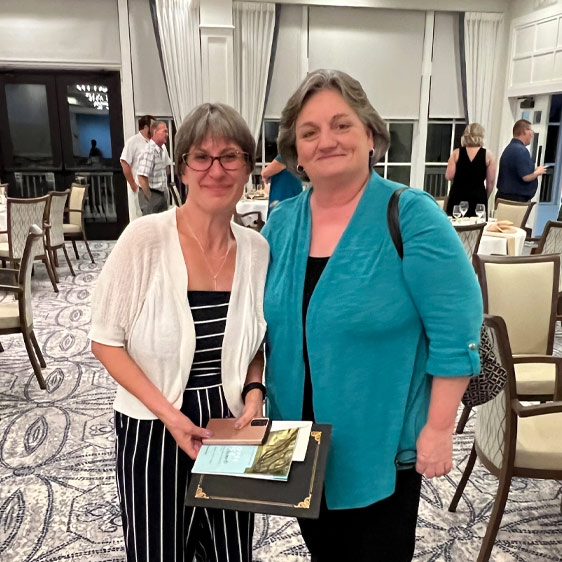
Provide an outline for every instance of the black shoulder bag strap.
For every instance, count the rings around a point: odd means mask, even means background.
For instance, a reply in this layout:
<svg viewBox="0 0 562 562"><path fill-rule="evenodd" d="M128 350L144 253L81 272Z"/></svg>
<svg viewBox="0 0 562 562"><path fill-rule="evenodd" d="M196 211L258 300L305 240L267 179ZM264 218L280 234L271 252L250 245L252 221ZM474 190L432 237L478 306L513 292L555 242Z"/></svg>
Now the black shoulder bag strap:
<svg viewBox="0 0 562 562"><path fill-rule="evenodd" d="M403 187L394 191L389 200L387 208L387 223L390 235L400 259L403 259L403 245L399 220L399 199L402 192L409 188Z"/></svg>

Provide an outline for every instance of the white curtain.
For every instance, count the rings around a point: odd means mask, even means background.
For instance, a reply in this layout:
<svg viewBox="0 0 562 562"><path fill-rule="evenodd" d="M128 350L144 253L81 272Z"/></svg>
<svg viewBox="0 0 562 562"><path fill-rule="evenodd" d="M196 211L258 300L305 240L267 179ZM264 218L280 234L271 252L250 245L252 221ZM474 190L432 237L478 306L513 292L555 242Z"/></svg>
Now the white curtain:
<svg viewBox="0 0 562 562"><path fill-rule="evenodd" d="M466 12L464 20L464 37L466 72L467 108L469 122L478 122L485 128L487 136L490 134L491 118L495 80L499 70L497 61L500 39L501 26L503 18L503 14L471 12Z"/></svg>
<svg viewBox="0 0 562 562"><path fill-rule="evenodd" d="M202 103L202 73L201 52L199 30L199 0L155 0L157 19L163 62L164 74L174 121L177 128L193 108ZM150 87L149 83L144 87Z"/></svg>
<svg viewBox="0 0 562 562"><path fill-rule="evenodd" d="M258 139L263 115L268 74L275 22L275 5L263 3L235 2L233 6L234 24L234 51L235 107L246 121L256 140Z"/></svg>

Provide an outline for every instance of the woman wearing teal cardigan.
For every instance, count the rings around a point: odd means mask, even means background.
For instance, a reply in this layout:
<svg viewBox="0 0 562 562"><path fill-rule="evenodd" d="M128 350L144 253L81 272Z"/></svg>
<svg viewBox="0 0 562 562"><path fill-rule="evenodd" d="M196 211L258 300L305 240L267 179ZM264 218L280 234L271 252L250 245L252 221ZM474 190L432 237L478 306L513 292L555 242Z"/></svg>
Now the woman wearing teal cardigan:
<svg viewBox="0 0 562 562"><path fill-rule="evenodd" d="M272 213L263 233L270 243L270 260L264 306L268 329L266 340L266 374L271 418L309 419L333 425L332 445L328 461L322 510L318 521L299 521L304 539L315 561L338 560L400 562L412 560L422 473L427 477L440 476L451 470L453 427L458 406L470 376L479 373L478 341L482 315L482 302L476 278L460 242L446 216L427 193L413 189L402 192L399 203L400 228L403 242L403 260L398 254L389 233L386 216L389 198L399 185L379 177L371 168L388 149L389 137L385 124L370 104L360 84L343 72L321 70L310 73L289 101L282 114L278 144L286 168L311 181L314 188L280 204Z"/></svg>

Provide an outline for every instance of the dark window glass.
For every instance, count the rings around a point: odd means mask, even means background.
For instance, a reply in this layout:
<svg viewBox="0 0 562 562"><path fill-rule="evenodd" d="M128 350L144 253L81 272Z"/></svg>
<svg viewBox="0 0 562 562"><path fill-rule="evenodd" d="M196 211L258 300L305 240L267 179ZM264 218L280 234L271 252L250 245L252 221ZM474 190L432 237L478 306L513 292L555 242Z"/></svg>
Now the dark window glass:
<svg viewBox="0 0 562 562"><path fill-rule="evenodd" d="M387 169L387 179L396 182L406 185L410 185L410 166L389 166Z"/></svg>
<svg viewBox="0 0 562 562"><path fill-rule="evenodd" d="M547 138L545 150L544 164L553 164L556 159L556 151L558 139L559 131L559 126L555 125L548 126Z"/></svg>
<svg viewBox="0 0 562 562"><path fill-rule="evenodd" d="M426 162L447 162L450 155L450 148L452 129L452 124L434 123L429 123L428 125L426 151Z"/></svg>
<svg viewBox="0 0 562 562"><path fill-rule="evenodd" d="M32 168L40 168L46 166L53 166L53 159L50 130L46 86L42 84L6 84L5 89L10 136L13 149L13 161L15 166L25 169Z"/></svg>
<svg viewBox="0 0 562 562"><path fill-rule="evenodd" d="M446 166L425 166L424 190L426 191L435 197L446 196L448 191L448 183L445 178Z"/></svg>
<svg viewBox="0 0 562 562"><path fill-rule="evenodd" d="M263 137L261 129L260 128L260 133L258 141L256 147L256 163L261 163L262 161L262 151Z"/></svg>
<svg viewBox="0 0 562 562"><path fill-rule="evenodd" d="M560 94L551 96L551 104L549 118L549 122L560 122L561 118L562 100L562 94Z"/></svg>
<svg viewBox="0 0 562 562"><path fill-rule="evenodd" d="M375 166L374 169L374 171L382 177L384 178L384 166Z"/></svg>
<svg viewBox="0 0 562 562"><path fill-rule="evenodd" d="M453 147L454 149L462 147L461 146L461 138L465 128L466 128L466 124L464 123L456 123L455 126L454 132Z"/></svg>
<svg viewBox="0 0 562 562"><path fill-rule="evenodd" d="M413 123L390 123L389 128L391 142L388 154L388 162L395 162L399 163L406 162L411 162L412 147L413 127Z"/></svg>
<svg viewBox="0 0 562 562"><path fill-rule="evenodd" d="M277 140L279 129L279 121L264 121L265 137L265 162L268 163L274 160L278 153L277 144Z"/></svg>
<svg viewBox="0 0 562 562"><path fill-rule="evenodd" d="M77 167L82 167L100 168L111 167L112 152L109 113L108 89L105 85L91 84L75 84L67 86L67 99L70 121L74 162Z"/></svg>

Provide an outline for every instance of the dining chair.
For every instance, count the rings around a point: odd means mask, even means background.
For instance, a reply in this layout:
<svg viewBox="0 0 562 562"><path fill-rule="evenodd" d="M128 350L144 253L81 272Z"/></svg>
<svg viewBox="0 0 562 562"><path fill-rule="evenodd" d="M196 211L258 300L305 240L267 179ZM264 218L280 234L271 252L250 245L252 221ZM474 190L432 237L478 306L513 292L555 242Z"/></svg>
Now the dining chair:
<svg viewBox="0 0 562 562"><path fill-rule="evenodd" d="M490 557L499 528L513 478L532 478L562 480L562 441L560 437L562 424L562 357L552 357L548 358L556 368L556 394L545 404L523 406L517 392L516 368L517 360L513 360L506 324L501 317L485 315L484 326L493 344L496 357L507 373L507 382L502 392L494 399L477 408L474 442L465 469L449 507L449 512L455 512L469 479L477 458L491 474L498 478L499 483L485 535L476 562L487 562Z"/></svg>
<svg viewBox="0 0 562 562"><path fill-rule="evenodd" d="M560 269L560 255L508 256L488 256L476 255L474 261L483 295L484 313L502 316L507 326L511 347L516 359L515 370L517 395L523 400L539 401L553 399L555 381L555 365L544 358L553 356L555 324L558 318L557 314L558 292ZM465 406L457 425L456 433L462 433L471 409Z"/></svg>
<svg viewBox="0 0 562 562"><path fill-rule="evenodd" d="M95 263L94 259L92 254L85 234L84 215L84 205L87 186L73 183L70 192L68 210L68 223L63 224L64 239L71 241L75 252L76 259L80 259L76 244L76 240L83 240L92 263Z"/></svg>
<svg viewBox="0 0 562 562"><path fill-rule="evenodd" d="M58 267L58 261L57 250L62 249L71 274L75 277L75 274L66 249L63 227L65 208L69 190L63 191L52 191L48 193L48 200L46 208L45 221L45 242L47 251L49 255L56 281L59 281L56 267Z"/></svg>
<svg viewBox="0 0 562 562"><path fill-rule="evenodd" d="M41 390L47 388L40 369L46 367L45 361L33 330L33 317L31 293L31 274L34 260L44 251L43 238L43 231L35 224L30 226L21 259L19 261L19 269L1 269L0 284L0 292L6 292L15 295L16 301L4 300L0 303L0 335L22 333L26 349Z"/></svg>
<svg viewBox="0 0 562 562"><path fill-rule="evenodd" d="M454 227L463 245L466 254L468 258L472 263L474 255L477 253L482 235L486 225L485 221L480 223L461 225L454 224Z"/></svg>
<svg viewBox="0 0 562 562"><path fill-rule="evenodd" d="M434 197L435 200L441 209L445 211L447 207L448 197L449 196L438 196Z"/></svg>
<svg viewBox="0 0 562 562"><path fill-rule="evenodd" d="M233 217L233 221L237 224L260 232L265 224L261 211L256 210L240 214L235 210ZM255 216L255 219L250 222L244 221L243 217Z"/></svg>
<svg viewBox="0 0 562 562"><path fill-rule="evenodd" d="M0 242L0 260L4 263L8 260L13 268L17 267L22 258L30 226L34 224L39 225L43 225L46 207L48 199L48 195L40 197L23 199L13 198L7 198L7 232L8 238L7 242ZM56 281L46 249L43 241L42 251L37 254L35 259L42 261L45 266L54 291L58 292Z"/></svg>
<svg viewBox="0 0 562 562"><path fill-rule="evenodd" d="M512 222L514 226L524 229L532 209L536 202L518 202L497 198L495 201L495 217L498 221L503 220L508 220Z"/></svg>

